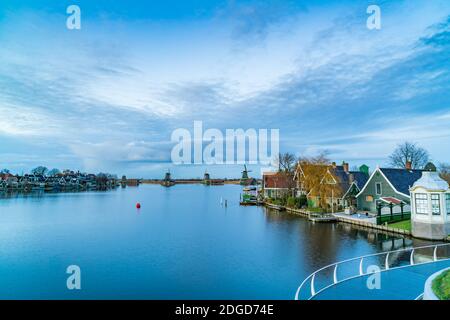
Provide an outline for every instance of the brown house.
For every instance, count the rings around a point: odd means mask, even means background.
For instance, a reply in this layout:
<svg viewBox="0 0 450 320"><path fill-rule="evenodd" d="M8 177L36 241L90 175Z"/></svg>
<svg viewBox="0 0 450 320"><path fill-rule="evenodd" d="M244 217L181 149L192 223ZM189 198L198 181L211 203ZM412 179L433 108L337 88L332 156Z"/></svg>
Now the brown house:
<svg viewBox="0 0 450 320"><path fill-rule="evenodd" d="M320 207L329 209L333 211L339 211L351 207L356 207L356 195L363 187L369 178L368 171L368 167L364 165L360 167L360 171L349 171L349 164L344 161L342 165L338 165L334 162L330 164L322 163L311 163L307 161L298 163L295 175L295 179L297 184L298 196L305 195L307 196L309 207Z"/></svg>
<svg viewBox="0 0 450 320"><path fill-rule="evenodd" d="M294 176L292 173L282 172L263 172L263 192L265 198L280 198L288 196L295 196L295 186L296 184L294 180Z"/></svg>

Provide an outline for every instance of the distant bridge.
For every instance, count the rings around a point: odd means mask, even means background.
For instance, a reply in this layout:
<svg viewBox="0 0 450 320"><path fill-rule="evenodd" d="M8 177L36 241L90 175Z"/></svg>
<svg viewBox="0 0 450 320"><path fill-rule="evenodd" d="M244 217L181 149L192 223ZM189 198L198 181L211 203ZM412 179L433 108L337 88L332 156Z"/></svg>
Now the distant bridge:
<svg viewBox="0 0 450 320"><path fill-rule="evenodd" d="M316 271L306 278L299 287L295 296L295 300L410 300L421 299L426 279L434 273L450 266L450 243L446 243L420 247L403 249L358 257L331 264ZM379 276L380 284L379 288L371 289L368 283L374 275Z"/></svg>

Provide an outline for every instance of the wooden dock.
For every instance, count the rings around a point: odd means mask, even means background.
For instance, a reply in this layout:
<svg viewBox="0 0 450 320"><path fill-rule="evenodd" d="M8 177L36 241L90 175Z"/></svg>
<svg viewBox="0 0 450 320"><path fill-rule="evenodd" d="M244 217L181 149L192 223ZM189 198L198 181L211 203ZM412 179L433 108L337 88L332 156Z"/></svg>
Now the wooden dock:
<svg viewBox="0 0 450 320"><path fill-rule="evenodd" d="M335 215L324 213L310 213L308 214L308 218L310 221L317 222L335 222L339 220L334 216Z"/></svg>
<svg viewBox="0 0 450 320"><path fill-rule="evenodd" d="M287 209L284 206L278 205L273 204L269 203L266 202L265 205L266 207L280 211L284 211Z"/></svg>

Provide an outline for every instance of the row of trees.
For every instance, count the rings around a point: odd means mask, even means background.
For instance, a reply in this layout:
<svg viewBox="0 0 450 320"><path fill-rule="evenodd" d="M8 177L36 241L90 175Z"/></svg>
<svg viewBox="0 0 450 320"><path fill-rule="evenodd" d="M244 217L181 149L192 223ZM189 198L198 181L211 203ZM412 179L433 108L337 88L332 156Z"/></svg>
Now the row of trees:
<svg viewBox="0 0 450 320"><path fill-rule="evenodd" d="M55 168L49 170L47 167L43 166L38 166L30 171L30 173L34 175L51 176L55 176L62 173L59 169ZM98 177L113 178L117 178L117 176L112 174L106 173L102 173L102 172L97 174ZM11 170L7 169L2 169L1 171L0 169L0 174L9 174ZM71 171L69 170L65 170L69 172Z"/></svg>
<svg viewBox="0 0 450 320"><path fill-rule="evenodd" d="M38 175L44 175L53 176L58 174L61 173L60 170L55 168L50 170L47 168L43 166L38 166L30 171L31 174ZM0 174L9 174L10 172L10 170L5 168L1 170L0 169Z"/></svg>

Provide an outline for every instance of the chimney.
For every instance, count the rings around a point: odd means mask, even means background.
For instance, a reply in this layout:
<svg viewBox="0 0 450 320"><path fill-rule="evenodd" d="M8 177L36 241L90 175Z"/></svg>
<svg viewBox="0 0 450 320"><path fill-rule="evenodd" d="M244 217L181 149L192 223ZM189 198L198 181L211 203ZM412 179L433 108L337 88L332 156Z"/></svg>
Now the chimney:
<svg viewBox="0 0 450 320"><path fill-rule="evenodd" d="M350 184L354 182L355 181L354 176L354 174L349 174L349 182Z"/></svg>
<svg viewBox="0 0 450 320"><path fill-rule="evenodd" d="M349 163L343 162L342 166L343 164L343 169L347 174L349 171Z"/></svg>
<svg viewBox="0 0 450 320"><path fill-rule="evenodd" d="M407 170L411 170L412 168L412 162L408 160L407 159L405 167Z"/></svg>

